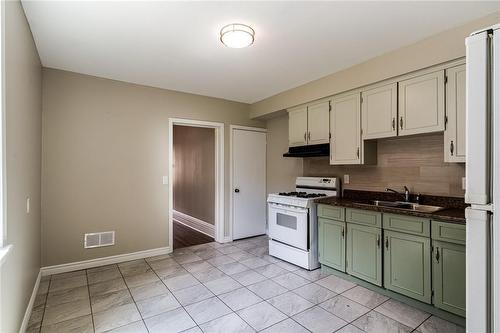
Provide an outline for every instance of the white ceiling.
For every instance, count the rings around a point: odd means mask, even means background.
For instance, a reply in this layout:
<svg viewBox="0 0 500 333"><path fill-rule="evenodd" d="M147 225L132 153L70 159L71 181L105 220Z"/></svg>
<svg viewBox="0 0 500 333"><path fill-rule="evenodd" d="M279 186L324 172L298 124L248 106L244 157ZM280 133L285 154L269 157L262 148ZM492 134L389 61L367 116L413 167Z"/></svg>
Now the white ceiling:
<svg viewBox="0 0 500 333"><path fill-rule="evenodd" d="M272 2L151 2L141 1L129 2L109 1L22 1L42 62L44 66L146 85L251 103L324 76L485 15L500 10L500 2ZM221 27L232 22L244 23L252 26L256 32L255 45L244 49L229 49L220 43L218 34Z"/></svg>

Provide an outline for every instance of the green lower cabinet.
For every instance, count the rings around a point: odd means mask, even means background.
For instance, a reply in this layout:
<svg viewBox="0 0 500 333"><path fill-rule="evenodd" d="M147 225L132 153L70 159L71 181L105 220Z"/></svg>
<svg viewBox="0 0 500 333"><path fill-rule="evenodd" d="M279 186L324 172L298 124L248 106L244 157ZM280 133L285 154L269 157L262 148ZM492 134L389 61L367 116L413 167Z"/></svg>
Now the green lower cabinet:
<svg viewBox="0 0 500 333"><path fill-rule="evenodd" d="M388 289L429 304L431 303L431 249L430 238L402 233L384 230L384 286Z"/></svg>
<svg viewBox="0 0 500 333"><path fill-rule="evenodd" d="M319 230L319 261L320 263L335 269L345 272L345 222L344 222L322 218L318 218Z"/></svg>
<svg viewBox="0 0 500 333"><path fill-rule="evenodd" d="M456 314L461 316L465 316L465 303L466 297L465 293L466 283L465 278L466 274L465 267L466 262L465 255L465 246L446 242L437 241L433 241L433 275L434 297L434 305L442 309Z"/></svg>
<svg viewBox="0 0 500 333"><path fill-rule="evenodd" d="M382 263L381 236L382 230L378 228L360 225L351 223L347 223L347 235L346 254L347 260L346 267L347 273L374 284L382 286Z"/></svg>

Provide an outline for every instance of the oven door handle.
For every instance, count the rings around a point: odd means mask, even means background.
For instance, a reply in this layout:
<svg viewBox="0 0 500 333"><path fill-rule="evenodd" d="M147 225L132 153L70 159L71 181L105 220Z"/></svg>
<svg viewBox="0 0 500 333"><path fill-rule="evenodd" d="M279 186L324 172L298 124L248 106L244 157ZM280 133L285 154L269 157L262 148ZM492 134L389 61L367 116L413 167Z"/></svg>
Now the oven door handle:
<svg viewBox="0 0 500 333"><path fill-rule="evenodd" d="M309 213L307 208L303 208L290 206L282 205L273 203L269 203L271 209L281 211L294 213L305 214Z"/></svg>

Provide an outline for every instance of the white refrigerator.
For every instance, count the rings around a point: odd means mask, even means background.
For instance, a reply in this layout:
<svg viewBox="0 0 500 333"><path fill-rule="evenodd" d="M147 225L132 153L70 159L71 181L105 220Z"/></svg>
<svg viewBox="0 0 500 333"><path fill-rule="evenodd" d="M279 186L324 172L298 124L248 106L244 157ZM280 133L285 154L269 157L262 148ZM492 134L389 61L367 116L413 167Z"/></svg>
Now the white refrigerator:
<svg viewBox="0 0 500 333"><path fill-rule="evenodd" d="M466 73L467 77L466 128L466 186L465 201L472 206L466 209L466 228L467 232L466 249L466 317L467 333L478 333L500 332L500 214L495 214L495 203L500 203L500 61L500 24L471 34L466 40Z"/></svg>

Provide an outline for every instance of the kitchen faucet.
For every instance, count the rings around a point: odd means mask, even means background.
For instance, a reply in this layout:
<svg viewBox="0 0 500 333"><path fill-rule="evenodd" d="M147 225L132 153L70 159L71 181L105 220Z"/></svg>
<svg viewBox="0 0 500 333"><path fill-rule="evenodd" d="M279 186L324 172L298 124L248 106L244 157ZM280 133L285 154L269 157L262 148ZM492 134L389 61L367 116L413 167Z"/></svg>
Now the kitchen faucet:
<svg viewBox="0 0 500 333"><path fill-rule="evenodd" d="M409 201L410 192L407 186L404 186L404 193L401 193L395 190L390 188L386 188L387 193L388 192L392 192L403 196L406 202L410 202Z"/></svg>

